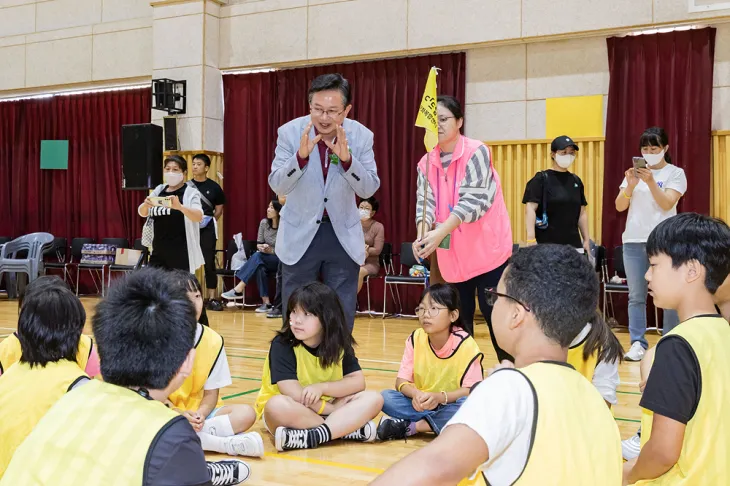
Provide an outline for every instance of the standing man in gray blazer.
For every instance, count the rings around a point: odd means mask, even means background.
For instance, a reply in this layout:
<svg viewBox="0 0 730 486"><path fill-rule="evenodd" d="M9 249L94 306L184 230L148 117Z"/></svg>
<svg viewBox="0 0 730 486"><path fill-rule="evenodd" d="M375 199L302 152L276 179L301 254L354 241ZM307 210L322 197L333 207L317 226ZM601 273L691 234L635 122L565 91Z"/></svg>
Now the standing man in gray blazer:
<svg viewBox="0 0 730 486"><path fill-rule="evenodd" d="M283 265L283 281L282 302L285 319L288 299L295 289L319 278L336 292L342 303L350 330L354 327L354 322L359 268L365 260L365 244L356 197L367 198L373 195L380 186L373 150L373 133L360 123L346 118L352 107L349 82L339 74L326 74L314 79L309 90L310 115L292 120L279 128L277 145L269 181L274 193L287 196L287 203L282 210L276 245L276 253Z"/></svg>

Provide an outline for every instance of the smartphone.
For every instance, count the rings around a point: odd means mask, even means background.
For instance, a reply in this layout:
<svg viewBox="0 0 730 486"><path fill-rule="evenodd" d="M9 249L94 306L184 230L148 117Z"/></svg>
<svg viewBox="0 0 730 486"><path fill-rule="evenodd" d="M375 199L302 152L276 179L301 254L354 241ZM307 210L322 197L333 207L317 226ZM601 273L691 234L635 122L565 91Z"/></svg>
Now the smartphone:
<svg viewBox="0 0 730 486"><path fill-rule="evenodd" d="M169 197L150 197L149 199L157 206L166 207L168 208L171 207L171 198Z"/></svg>
<svg viewBox="0 0 730 486"><path fill-rule="evenodd" d="M637 169L644 169L647 167L646 164L646 160L642 157L633 157L632 161L633 163L634 172L635 176L636 174Z"/></svg>

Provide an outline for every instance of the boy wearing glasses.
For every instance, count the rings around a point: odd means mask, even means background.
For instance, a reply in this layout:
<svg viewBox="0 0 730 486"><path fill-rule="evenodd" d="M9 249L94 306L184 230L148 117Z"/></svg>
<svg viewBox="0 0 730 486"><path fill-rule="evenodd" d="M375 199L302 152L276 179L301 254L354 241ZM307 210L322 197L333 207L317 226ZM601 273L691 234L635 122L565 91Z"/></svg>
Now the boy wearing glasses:
<svg viewBox="0 0 730 486"><path fill-rule="evenodd" d="M456 484L464 478L472 478L463 484L521 484L614 486L621 483L622 465L620 435L615 421L595 387L571 366L566 363L568 348L573 339L594 316L598 302L599 284L593 269L587 260L568 246L547 244L522 249L513 256L496 289L488 291L493 305L492 321L496 339L502 348L515 357L515 364L504 362L491 370L490 376L473 389L469 397L435 440L390 468L372 484L383 485Z"/></svg>
<svg viewBox="0 0 730 486"><path fill-rule="evenodd" d="M401 364L393 390L384 390L382 394L384 399L383 411L386 415L381 419L376 436L381 440L403 439L418 433L433 433L437 435L465 401L471 387L483 379L482 359L483 355L473 337L463 329L459 292L452 284L436 284L425 290L419 306L415 310L421 326L407 338Z"/></svg>

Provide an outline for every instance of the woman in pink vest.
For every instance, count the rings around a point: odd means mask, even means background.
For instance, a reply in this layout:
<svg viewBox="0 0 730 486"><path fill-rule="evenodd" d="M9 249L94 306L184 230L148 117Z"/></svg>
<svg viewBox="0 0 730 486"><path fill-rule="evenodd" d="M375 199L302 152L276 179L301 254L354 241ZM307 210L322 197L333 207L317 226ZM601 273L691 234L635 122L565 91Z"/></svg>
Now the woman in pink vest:
<svg viewBox="0 0 730 486"><path fill-rule="evenodd" d="M455 285L460 292L464 330L474 335L475 291L477 292L480 308L489 328L492 341L499 360L512 360L511 356L500 348L492 332L491 317L492 307L488 305L485 290L496 287L512 253L512 236L510 222L503 196L500 179L492 164L490 150L483 142L462 136L463 114L460 103L453 96L438 96L439 144L418 163L417 216L418 239L413 245L414 254L421 259L426 259L435 251L440 272L444 280ZM425 215L425 225L422 224L424 201L424 186L427 179L429 184Z"/></svg>

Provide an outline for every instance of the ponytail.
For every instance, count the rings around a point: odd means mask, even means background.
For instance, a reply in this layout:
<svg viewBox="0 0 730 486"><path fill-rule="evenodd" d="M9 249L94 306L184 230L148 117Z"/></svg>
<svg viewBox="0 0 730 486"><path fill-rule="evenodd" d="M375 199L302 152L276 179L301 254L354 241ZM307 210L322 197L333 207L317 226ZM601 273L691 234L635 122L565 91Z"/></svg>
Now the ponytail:
<svg viewBox="0 0 730 486"><path fill-rule="evenodd" d="M587 337L582 358L587 361L595 352L598 362L620 362L623 360L624 350L618 339L606 323L602 316L597 311L590 323L591 329Z"/></svg>

